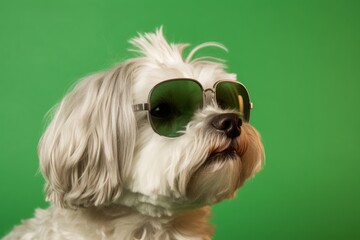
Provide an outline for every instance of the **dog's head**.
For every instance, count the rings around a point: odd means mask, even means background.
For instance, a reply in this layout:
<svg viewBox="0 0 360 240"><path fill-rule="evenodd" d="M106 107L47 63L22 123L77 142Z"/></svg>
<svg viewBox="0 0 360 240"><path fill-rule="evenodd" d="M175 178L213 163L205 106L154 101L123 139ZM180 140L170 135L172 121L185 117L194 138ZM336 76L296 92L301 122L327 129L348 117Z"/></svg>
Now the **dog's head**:
<svg viewBox="0 0 360 240"><path fill-rule="evenodd" d="M55 109L53 117L39 144L39 153L41 169L47 181L46 188L47 199L65 207L84 207L120 204L132 207L143 213L151 215L171 214L175 212L214 203L230 197L249 178L262 168L264 153L259 134L249 123L251 104L246 88L236 81L236 75L226 73L224 64L211 58L203 58L193 59L194 53L202 47L210 46L225 47L216 43L207 43L193 49L184 60L182 52L187 45L181 44L168 44L164 38L161 29L155 33L142 35L130 41L142 55L127 61L108 71L95 74L80 80Z"/></svg>

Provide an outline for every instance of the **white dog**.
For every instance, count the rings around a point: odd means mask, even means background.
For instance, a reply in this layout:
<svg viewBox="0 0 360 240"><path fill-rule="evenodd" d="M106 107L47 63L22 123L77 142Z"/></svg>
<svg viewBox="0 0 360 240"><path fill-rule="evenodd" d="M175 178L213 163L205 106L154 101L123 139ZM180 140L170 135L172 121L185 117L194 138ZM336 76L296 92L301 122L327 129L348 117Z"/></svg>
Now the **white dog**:
<svg viewBox="0 0 360 240"><path fill-rule="evenodd" d="M14 229L5 239L87 239L210 239L214 229L208 222L211 205L233 196L236 190L244 184L247 179L259 171L263 165L264 155L263 147L258 133L249 123L251 104L246 88L236 80L236 76L226 72L224 64L218 59L209 57L193 58L195 52L204 47L213 46L225 49L220 43L206 43L194 48L185 59L182 53L187 44L168 44L160 29L155 33L145 34L131 40L140 56L126 61L107 71L94 74L83 79L68 93L54 111L53 118L39 143L39 154L41 170L46 180L46 197L53 204L46 210L37 210L34 218L25 221Z"/></svg>

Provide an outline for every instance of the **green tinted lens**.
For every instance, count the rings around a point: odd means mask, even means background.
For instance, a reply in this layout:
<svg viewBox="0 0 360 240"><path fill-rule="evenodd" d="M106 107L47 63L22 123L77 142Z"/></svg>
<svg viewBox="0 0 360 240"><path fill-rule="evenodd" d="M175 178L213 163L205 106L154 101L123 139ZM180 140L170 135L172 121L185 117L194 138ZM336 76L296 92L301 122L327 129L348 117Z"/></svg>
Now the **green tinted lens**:
<svg viewBox="0 0 360 240"><path fill-rule="evenodd" d="M216 99L218 106L224 109L234 109L239 111L243 115L244 120L249 121L250 117L250 101L248 93L245 87L239 83L233 82L224 81L217 84L215 89Z"/></svg>
<svg viewBox="0 0 360 240"><path fill-rule="evenodd" d="M155 132L163 136L172 137L176 137L182 135L182 131L191 120L195 112L202 107L203 101L203 91L201 86L197 81L186 79L177 79L163 82L154 87L150 95L149 101L150 105L149 118Z"/></svg>

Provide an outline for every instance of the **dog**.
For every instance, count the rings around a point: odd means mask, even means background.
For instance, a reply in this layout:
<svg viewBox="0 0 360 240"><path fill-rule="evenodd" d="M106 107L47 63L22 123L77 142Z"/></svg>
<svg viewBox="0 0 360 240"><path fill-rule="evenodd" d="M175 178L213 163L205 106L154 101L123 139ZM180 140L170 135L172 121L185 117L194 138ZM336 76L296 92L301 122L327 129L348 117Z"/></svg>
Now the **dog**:
<svg viewBox="0 0 360 240"><path fill-rule="evenodd" d="M250 113L252 106L248 92L244 85L237 81L235 74L226 72L224 61L211 57L193 57L199 50L208 46L227 50L223 45L213 42L204 43L194 48L184 57L183 51L189 44L169 44L164 37L161 27L153 33L140 34L130 41L137 56L118 65L109 70L93 74L80 80L54 109L48 126L40 140L38 150L41 171L46 181L46 200L52 203L47 210L37 209L34 218L24 221L3 239L47 239L162 239L212 239L214 228L208 221L211 205L233 197L237 189L262 168L264 161L264 150L259 133L250 123Z"/></svg>

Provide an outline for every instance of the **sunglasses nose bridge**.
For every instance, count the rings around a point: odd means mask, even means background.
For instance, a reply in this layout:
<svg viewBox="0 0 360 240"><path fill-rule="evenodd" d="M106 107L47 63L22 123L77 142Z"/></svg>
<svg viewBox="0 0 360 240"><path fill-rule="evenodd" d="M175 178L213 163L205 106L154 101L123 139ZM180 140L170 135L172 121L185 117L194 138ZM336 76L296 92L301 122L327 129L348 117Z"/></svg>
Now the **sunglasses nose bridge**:
<svg viewBox="0 0 360 240"><path fill-rule="evenodd" d="M212 89L205 89L204 92L204 107L210 104L214 101L215 97L215 91Z"/></svg>

